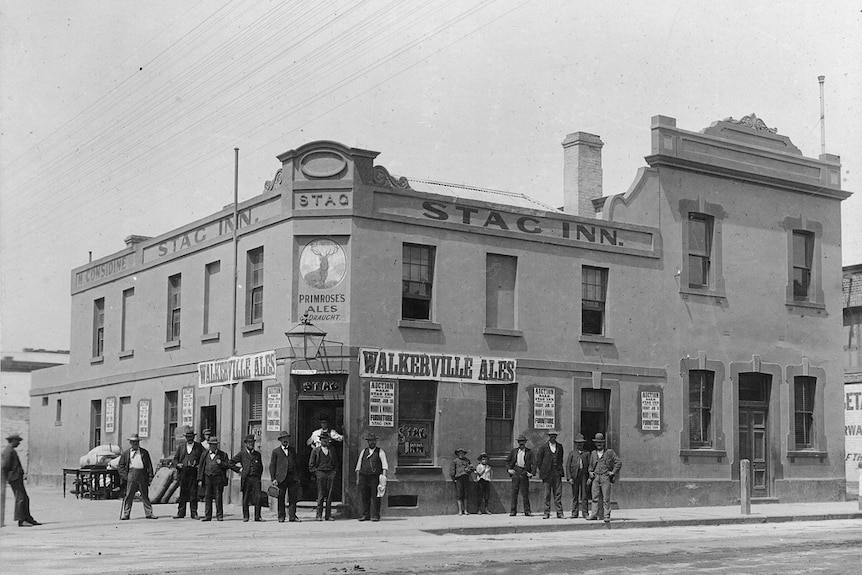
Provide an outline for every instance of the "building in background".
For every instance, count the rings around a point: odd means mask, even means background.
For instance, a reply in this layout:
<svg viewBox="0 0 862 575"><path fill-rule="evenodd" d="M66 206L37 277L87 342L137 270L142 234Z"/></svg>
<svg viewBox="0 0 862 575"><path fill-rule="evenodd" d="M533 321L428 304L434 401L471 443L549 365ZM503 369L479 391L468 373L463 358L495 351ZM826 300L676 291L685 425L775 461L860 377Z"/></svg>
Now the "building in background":
<svg viewBox="0 0 862 575"><path fill-rule="evenodd" d="M41 369L69 363L69 351L25 348L21 351L0 351L0 386L2 390L0 397L0 438L5 446L5 438L13 432L19 433L25 438L17 450L24 470L28 469L28 451L29 441L31 372Z"/></svg>
<svg viewBox="0 0 862 575"><path fill-rule="evenodd" d="M862 337L862 263L851 266L845 266L843 270L844 322L844 344L845 422L846 476L848 493L858 494L859 475L862 464L862 349L860 349L860 337Z"/></svg>
<svg viewBox="0 0 862 575"><path fill-rule="evenodd" d="M153 238L129 236L125 249L72 271L71 364L39 373L32 394L32 474L51 481L98 442L122 443L136 431L155 458L171 455L184 425L214 430L226 451L237 451L245 434L255 433L264 452L275 447L280 429L289 429L301 458L309 456L306 441L323 415L344 438L337 497L356 510L352 468L370 430L390 459L389 514L427 514L448 511L452 499L446 471L457 447L489 454L496 469L492 507L508 509L509 487L503 459L521 432L537 447L554 428L567 449L578 432L589 438L602 431L625 463L615 496L620 507L732 504L739 496L739 460L752 460L753 495L766 501L839 500L845 495L841 298L841 199L839 157L806 158L789 140L754 116L720 121L699 132L680 129L672 117L653 117L651 150L627 192L603 196L600 137L577 131L564 139L563 209L545 206L523 194L393 176L374 160L378 154L324 140L280 154L281 167L259 196ZM301 352L288 345L286 334L325 332L320 351ZM306 476L305 497L314 493Z"/></svg>

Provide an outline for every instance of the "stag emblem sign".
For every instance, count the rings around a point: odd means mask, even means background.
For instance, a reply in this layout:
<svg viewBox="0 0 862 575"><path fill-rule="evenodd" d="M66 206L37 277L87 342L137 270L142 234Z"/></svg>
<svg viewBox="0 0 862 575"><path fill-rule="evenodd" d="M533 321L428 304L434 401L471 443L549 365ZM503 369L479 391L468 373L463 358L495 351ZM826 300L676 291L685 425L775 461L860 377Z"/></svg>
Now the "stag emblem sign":
<svg viewBox="0 0 862 575"><path fill-rule="evenodd" d="M309 243L302 251L300 258L300 272L306 284L315 289L329 289L338 285L344 278L346 271L346 258L343 248L337 243L328 239L317 239Z"/></svg>

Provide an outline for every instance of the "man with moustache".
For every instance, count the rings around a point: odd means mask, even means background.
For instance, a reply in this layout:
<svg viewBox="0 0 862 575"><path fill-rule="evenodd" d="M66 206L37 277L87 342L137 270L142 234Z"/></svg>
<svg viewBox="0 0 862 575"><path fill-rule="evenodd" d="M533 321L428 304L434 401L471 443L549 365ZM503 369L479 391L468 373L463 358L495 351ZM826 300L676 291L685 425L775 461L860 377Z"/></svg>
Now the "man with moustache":
<svg viewBox="0 0 862 575"><path fill-rule="evenodd" d="M223 491L227 481L227 472L230 468L228 454L218 448L219 441L215 436L211 436L208 441L209 450L203 453L198 464L198 479L204 488L205 500L205 517L201 521L212 521L213 501L215 500L217 521L223 521Z"/></svg>
<svg viewBox="0 0 862 575"><path fill-rule="evenodd" d="M552 429L548 434L548 441L539 450L536 460L536 464L540 477L543 482L544 510L544 519L550 518L551 498L553 498L557 518L564 518L561 495L562 478L564 474L563 464L564 460L564 449L556 440L559 433Z"/></svg>
<svg viewBox="0 0 862 575"><path fill-rule="evenodd" d="M149 486L153 479L154 473L150 455L146 449L140 447L140 436L136 433L129 437L130 448L123 452L118 463L118 471L120 476L126 483L126 489L120 520L129 520L132 506L136 492L140 492L141 500L144 507L146 519L156 519L148 493Z"/></svg>
<svg viewBox="0 0 862 575"><path fill-rule="evenodd" d="M296 453L289 444L290 432L282 431L277 438L282 444L273 450L271 456L269 470L272 484L278 488L277 507L278 522L284 522L286 517L285 508L285 496L287 496L289 506L287 515L290 522L301 522L296 513L297 505L300 494L301 481Z"/></svg>
<svg viewBox="0 0 862 575"><path fill-rule="evenodd" d="M247 523L250 519L249 507L253 504L255 509L254 522L265 522L261 515L262 504L261 493L261 480L263 469L261 453L255 449L255 438L253 434L248 434L244 440L244 447L230 459L229 464L232 470L240 473L241 480L240 487L242 494L242 501L243 521Z"/></svg>
<svg viewBox="0 0 862 575"><path fill-rule="evenodd" d="M191 427L187 427L185 433L185 444L178 447L173 459L180 483L179 487L180 491L178 502L178 509L174 519L184 518L186 514L186 504L189 508L191 519L198 520L198 463L205 450L204 446L194 440L195 432Z"/></svg>
<svg viewBox="0 0 862 575"><path fill-rule="evenodd" d="M531 516L531 509L529 495L529 480L532 476L535 465L534 457L532 451L526 447L526 437L522 434L517 438L518 446L511 451L506 460L508 471L511 478L511 499L510 516L515 516L517 513L517 499L520 491L522 497L524 514L526 516Z"/></svg>

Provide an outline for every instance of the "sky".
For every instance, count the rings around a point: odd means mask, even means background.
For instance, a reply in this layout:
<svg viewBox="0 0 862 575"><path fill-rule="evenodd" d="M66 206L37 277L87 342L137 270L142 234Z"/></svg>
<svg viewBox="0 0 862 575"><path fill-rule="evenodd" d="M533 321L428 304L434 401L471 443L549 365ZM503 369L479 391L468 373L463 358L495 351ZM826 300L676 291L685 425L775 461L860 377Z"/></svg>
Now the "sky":
<svg viewBox="0 0 862 575"><path fill-rule="evenodd" d="M151 0L147 2L0 0L0 347L5 351L25 348L69 349L70 270L123 249L127 235L156 236L219 210L233 200L234 148L239 148L239 201L258 195L280 167L275 156L320 138L380 152L376 162L396 175L524 193L550 205L562 205L562 141L569 132L587 131L603 138L604 195L625 192L650 151L650 117L659 114L676 118L678 128L697 132L718 120L755 114L811 157L821 154L820 75L825 75L826 152L842 156L842 188L857 193L842 204L843 265L862 263L862 39L862 5L858 2L700 2L669 0L660 3L557 0L389 1Z"/></svg>

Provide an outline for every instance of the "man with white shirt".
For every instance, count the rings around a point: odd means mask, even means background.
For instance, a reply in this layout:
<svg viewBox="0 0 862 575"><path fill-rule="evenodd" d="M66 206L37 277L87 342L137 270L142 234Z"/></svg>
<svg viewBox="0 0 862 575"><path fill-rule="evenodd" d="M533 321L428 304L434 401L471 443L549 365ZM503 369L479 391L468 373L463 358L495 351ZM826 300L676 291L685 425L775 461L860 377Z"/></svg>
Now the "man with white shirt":
<svg viewBox="0 0 862 575"><path fill-rule="evenodd" d="M370 432L365 438L368 444L367 448L363 449L359 456L355 469L362 503L362 515L358 520L363 521L380 521L380 499L377 494L381 476L386 477L388 470L388 464L385 452L377 446L378 437Z"/></svg>
<svg viewBox="0 0 862 575"><path fill-rule="evenodd" d="M205 450L201 443L194 441L195 431L189 426L185 432L185 444L179 446L174 456L174 466L178 475L180 493L178 501L178 509L174 519L184 518L186 514L186 507L188 503L191 519L198 519L198 463Z"/></svg>
<svg viewBox="0 0 862 575"><path fill-rule="evenodd" d="M118 463L118 471L121 478L126 484L126 492L123 502L120 520L129 520L132 506L136 492L140 492L141 499L147 519L158 519L153 513L153 509L148 494L148 488L154 476L153 466L148 451L140 446L140 436L136 433L129 437L130 448L123 452Z"/></svg>
<svg viewBox="0 0 862 575"><path fill-rule="evenodd" d="M511 493L510 516L515 516L517 512L517 499L520 491L523 502L524 516L531 516L531 509L529 495L529 480L532 476L534 469L534 457L532 451L526 446L527 438L522 434L517 438L518 446L511 451L506 460L508 473L511 478Z"/></svg>
<svg viewBox="0 0 862 575"><path fill-rule="evenodd" d="M320 415L319 420L320 428L314 431L308 439L306 444L314 448L321 446L320 435L325 432L329 437L331 441L336 441L343 442L343 436L334 430L330 429L330 424L326 415Z"/></svg>

